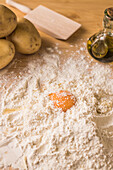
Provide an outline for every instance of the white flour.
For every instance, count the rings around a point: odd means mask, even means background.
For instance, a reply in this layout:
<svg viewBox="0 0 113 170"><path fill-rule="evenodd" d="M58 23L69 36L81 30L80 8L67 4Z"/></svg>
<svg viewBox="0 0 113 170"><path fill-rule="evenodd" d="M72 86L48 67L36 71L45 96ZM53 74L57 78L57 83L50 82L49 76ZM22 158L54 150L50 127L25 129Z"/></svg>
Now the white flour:
<svg viewBox="0 0 113 170"><path fill-rule="evenodd" d="M63 65L60 64L60 57L62 54L57 45L55 48L47 48L40 58L34 59L27 64L24 76L20 74L20 79L15 76L13 82L7 87L3 82L8 82L8 74L2 74L1 79L1 88L5 89L5 91L1 93L1 102L0 131L0 140L7 140L8 137L14 137L22 151L22 155L18 159L24 160L25 167L20 169L41 170L48 170L52 169L57 170L83 169L84 170L103 169L109 170L113 169L113 154L112 156L113 146L112 142L113 138L113 125L112 121L113 103L113 85L112 68L108 65L100 63L93 63L91 59L83 55L86 44L84 42L78 51L72 51L70 58L65 61ZM52 103L48 97L49 93L58 91L64 89L69 91L78 98L76 105L64 113L59 109L55 109ZM17 167L16 162L15 164L6 162L4 155L0 155L0 166L3 167L9 165ZM108 119L108 124L106 125L106 119ZM13 63L15 68L15 64Z"/></svg>

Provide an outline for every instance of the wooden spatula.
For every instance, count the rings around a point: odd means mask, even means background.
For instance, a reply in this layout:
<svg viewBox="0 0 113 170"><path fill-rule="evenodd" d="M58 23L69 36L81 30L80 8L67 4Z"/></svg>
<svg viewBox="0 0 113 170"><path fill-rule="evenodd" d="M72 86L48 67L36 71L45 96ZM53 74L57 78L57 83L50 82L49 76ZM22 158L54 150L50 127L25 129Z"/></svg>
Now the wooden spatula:
<svg viewBox="0 0 113 170"><path fill-rule="evenodd" d="M59 39L66 40L76 31L81 27L81 24L78 23L62 15L47 8L41 5L36 8L33 10L31 10L25 6L19 4L14 2L11 0L7 0L8 2L8 4L10 4L15 7L19 9L23 12L25 7L25 12L26 14L28 10L28 14L24 17L29 20L40 30L55 38Z"/></svg>

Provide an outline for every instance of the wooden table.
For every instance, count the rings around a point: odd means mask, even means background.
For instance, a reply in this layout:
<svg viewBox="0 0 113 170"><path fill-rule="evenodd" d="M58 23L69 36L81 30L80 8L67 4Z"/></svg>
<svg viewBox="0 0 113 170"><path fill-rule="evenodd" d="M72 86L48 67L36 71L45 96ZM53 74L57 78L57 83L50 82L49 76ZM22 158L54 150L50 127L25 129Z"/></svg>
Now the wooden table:
<svg viewBox="0 0 113 170"><path fill-rule="evenodd" d="M66 41L60 41L48 36L45 34L41 32L40 32L42 39L42 48L46 48L44 47L48 45L50 46L55 43L58 42L59 42L60 46L61 49L65 49L63 48L70 50L69 44L74 44L77 42L79 42L79 39L86 39L96 32L98 32L101 28L102 30L102 23L104 12L104 10L108 7L112 7L113 3L112 4L113 1L112 0L106 1L108 0L25 0L27 1L19 0L15 0L15 1L25 5L33 9L39 5L43 5L63 15L68 17L73 20L77 21L78 23L82 24L82 27ZM7 5L7 6L15 12L18 17L21 17L25 15L18 10L14 8ZM25 59L24 62L21 63L21 67L25 67L25 62L29 59ZM4 4L5 6L5 0L0 0L1 4ZM11 168L7 168L9 169L11 170ZM31 59L33 58L28 58ZM18 75L18 70L17 73Z"/></svg>
<svg viewBox="0 0 113 170"><path fill-rule="evenodd" d="M88 37L92 34L96 32L102 28L102 22L104 10L105 8L110 7L113 5L112 0L106 1L108 0L29 0L25 1L19 0L15 0L15 1L25 5L33 9L39 5L43 5L70 18L71 19L76 21L82 24L82 28L67 41L69 43L75 42L76 40L76 38L80 38ZM20 11L10 7L17 15L18 16L23 16L23 15ZM5 4L5 0L1 0L0 2L3 4Z"/></svg>
<svg viewBox="0 0 113 170"><path fill-rule="evenodd" d="M76 43L76 41L82 38L83 39L85 39L89 37L96 32L98 32L101 28L102 30L102 23L104 12L105 9L112 6L112 0L106 1L108 0L29 0L25 1L19 0L15 0L15 1L27 6L33 9L39 5L43 5L75 21L81 24L83 26L66 41L60 41L61 46L64 48L68 46L65 44L72 44ZM1 4L3 4L7 6L16 13L17 17L21 17L25 15L18 10L5 4L5 0L0 0ZM57 41L56 39L52 38L47 36L41 32L40 35L41 33L42 38L46 39L46 37L50 40L49 43L53 43Z"/></svg>

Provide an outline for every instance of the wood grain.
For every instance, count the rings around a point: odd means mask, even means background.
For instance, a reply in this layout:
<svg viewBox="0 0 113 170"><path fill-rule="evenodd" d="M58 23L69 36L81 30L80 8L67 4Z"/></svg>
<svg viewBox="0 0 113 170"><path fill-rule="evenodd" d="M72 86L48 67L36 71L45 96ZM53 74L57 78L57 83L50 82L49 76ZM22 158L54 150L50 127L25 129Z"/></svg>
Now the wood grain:
<svg viewBox="0 0 113 170"><path fill-rule="evenodd" d="M80 32L80 36L90 37L88 36L95 32L96 32L102 28L102 21L104 9L108 7L112 6L112 0L107 1L105 0L37 0L39 1L35 0L29 1L31 0L24 1L20 0L16 0L16 2L20 2L20 3L32 8L33 9L37 7L39 5L43 5L59 13L64 15L77 22L82 24L82 28ZM20 10L16 10L12 8L16 13L18 16L22 16L21 12L18 11ZM0 1L3 3L6 1L2 0ZM73 38L70 39L74 39L74 36Z"/></svg>
<svg viewBox="0 0 113 170"><path fill-rule="evenodd" d="M107 7L111 7L113 5L113 1L112 0L106 1L108 0L29 0L25 1L21 0L15 0L15 1L28 6L29 7L33 9L35 8L39 5L43 5L75 21L81 24L82 26L81 28L66 41L60 41L50 37L45 34L41 32L40 32L42 39L42 49L43 49L47 46L52 46L54 43L59 42L61 50L69 48L67 49L70 51L71 51L68 45L68 44L72 44L79 43L79 39L83 39L85 40L90 36L101 29L102 29L102 23L104 11ZM26 62L27 62L30 60L32 60L32 57L27 58L27 57L23 58L21 57L22 62L17 66L21 68L26 66ZM7 5L7 6L15 12L18 17L21 17L25 15L18 10L11 7ZM0 2L1 4L5 4L5 0L1 0ZM15 71L15 74L19 75L18 74L18 67ZM9 170L11 170L11 168L6 169ZM13 76L11 80L13 81ZM10 81L9 84L11 83Z"/></svg>

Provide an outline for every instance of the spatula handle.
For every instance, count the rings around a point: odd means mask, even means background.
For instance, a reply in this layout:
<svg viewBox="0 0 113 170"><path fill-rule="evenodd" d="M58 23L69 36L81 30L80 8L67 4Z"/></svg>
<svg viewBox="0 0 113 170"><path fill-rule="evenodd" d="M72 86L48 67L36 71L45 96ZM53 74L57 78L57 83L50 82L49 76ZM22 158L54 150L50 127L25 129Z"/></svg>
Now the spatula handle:
<svg viewBox="0 0 113 170"><path fill-rule="evenodd" d="M28 13L32 10L26 6L13 1L14 0L6 0L6 2L7 4L12 6L18 9L24 13Z"/></svg>

